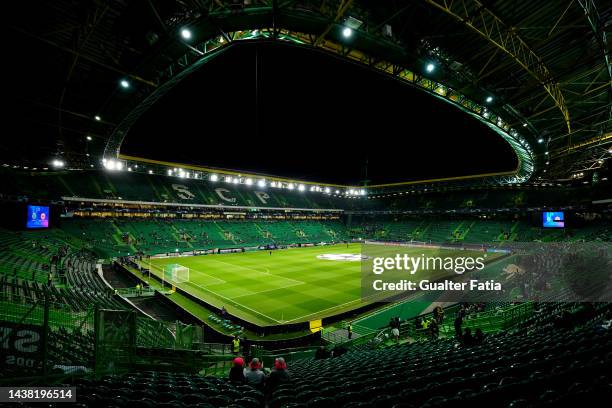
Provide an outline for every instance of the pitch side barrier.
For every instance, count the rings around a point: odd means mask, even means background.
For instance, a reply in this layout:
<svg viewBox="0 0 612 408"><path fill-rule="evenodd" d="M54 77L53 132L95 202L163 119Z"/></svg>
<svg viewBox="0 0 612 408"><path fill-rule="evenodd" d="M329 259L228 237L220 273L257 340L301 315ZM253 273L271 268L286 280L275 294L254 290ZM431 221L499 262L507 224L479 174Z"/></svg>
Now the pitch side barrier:
<svg viewBox="0 0 612 408"><path fill-rule="evenodd" d="M237 253L257 251L263 251L310 247L332 245L350 242L351 243L363 243L362 241L350 240L345 241L318 242L302 243L297 243L278 245L264 245L244 247L218 248L203 250L196 250L173 252L169 252L149 255L151 259L164 259L178 257L186 257L202 255Z"/></svg>

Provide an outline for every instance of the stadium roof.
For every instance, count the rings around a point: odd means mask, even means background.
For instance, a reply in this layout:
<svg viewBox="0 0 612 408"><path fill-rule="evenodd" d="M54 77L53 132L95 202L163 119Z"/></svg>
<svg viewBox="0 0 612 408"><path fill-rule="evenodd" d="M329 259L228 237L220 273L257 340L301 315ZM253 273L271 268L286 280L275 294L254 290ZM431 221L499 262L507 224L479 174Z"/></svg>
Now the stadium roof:
<svg viewBox="0 0 612 408"><path fill-rule="evenodd" d="M497 183L505 183L590 176L592 171L608 172L612 146L612 72L607 35L612 17L612 4L585 0L535 2L528 0L513 1L450 1L438 0L406 1L212 0L149 2L53 1L14 2L9 6L11 41L7 46L14 67L25 71L45 55L54 57L51 67L28 77L28 92L20 92L24 84L9 80L10 114L18 113L17 118L36 118L36 123L20 124L29 142L11 145L2 155L20 161L48 161L51 154L76 166L87 167L105 157L116 156L131 126L149 106L195 69L240 41L280 41L298 46L319 49L397 78L456 106L491 127L512 145L521 162L516 173L488 178ZM428 72L428 63L435 63L435 72ZM182 36L187 28L191 35L188 40ZM350 41L344 36L349 27Z"/></svg>

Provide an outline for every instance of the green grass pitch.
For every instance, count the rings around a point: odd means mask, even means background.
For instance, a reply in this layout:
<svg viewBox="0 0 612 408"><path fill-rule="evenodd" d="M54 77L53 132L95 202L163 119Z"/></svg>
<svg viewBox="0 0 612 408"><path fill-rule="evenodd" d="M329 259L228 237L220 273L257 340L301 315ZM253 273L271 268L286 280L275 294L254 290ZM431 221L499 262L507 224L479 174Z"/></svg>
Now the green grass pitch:
<svg viewBox="0 0 612 408"><path fill-rule="evenodd" d="M190 282L176 283L177 287L217 307L225 306L230 313L258 325L286 324L314 320L357 308L371 302L361 300L361 262L318 259L319 254L360 254L361 244L338 245L296 248L273 251L271 256L267 251L154 259L150 260L152 272L162 277L165 264L176 263L190 268ZM415 248L415 252L424 253L423 249Z"/></svg>

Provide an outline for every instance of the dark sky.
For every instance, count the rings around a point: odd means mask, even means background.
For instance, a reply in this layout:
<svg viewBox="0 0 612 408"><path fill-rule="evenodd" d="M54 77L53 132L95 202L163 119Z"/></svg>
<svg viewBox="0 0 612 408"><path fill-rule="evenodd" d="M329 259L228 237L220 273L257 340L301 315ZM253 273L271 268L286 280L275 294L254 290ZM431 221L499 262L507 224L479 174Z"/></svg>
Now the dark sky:
<svg viewBox="0 0 612 408"><path fill-rule="evenodd" d="M239 44L182 82L140 118L130 131L123 145L122 153L164 160L243 170L324 182L355 183L364 179L363 166L367 159L369 179L375 183L513 170L517 162L509 145L486 127L459 110L420 91L369 70L318 52L277 44Z"/></svg>

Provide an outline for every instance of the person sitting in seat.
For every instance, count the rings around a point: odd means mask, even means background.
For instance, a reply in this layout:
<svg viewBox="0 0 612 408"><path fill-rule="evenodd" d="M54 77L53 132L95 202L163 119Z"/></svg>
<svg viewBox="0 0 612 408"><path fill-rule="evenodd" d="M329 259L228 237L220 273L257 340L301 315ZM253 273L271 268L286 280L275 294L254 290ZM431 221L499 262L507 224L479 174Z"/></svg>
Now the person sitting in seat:
<svg viewBox="0 0 612 408"><path fill-rule="evenodd" d="M474 335L474 341L476 345L479 345L483 343L484 341L484 334L480 328L477 328Z"/></svg>
<svg viewBox="0 0 612 408"><path fill-rule="evenodd" d="M462 337L462 341L464 346L466 347L470 347L474 345L475 343L475 339L472 335L471 330L470 328L466 328Z"/></svg>
<svg viewBox="0 0 612 408"><path fill-rule="evenodd" d="M233 361L233 365L229 373L229 379L231 383L236 384L245 384L244 365L244 360L240 357L236 357Z"/></svg>
<svg viewBox="0 0 612 408"><path fill-rule="evenodd" d="M271 395L276 389L280 384L286 383L290 381L290 376L287 370L287 366L285 360L281 357L275 358L274 369L269 375L266 382L266 394Z"/></svg>
<svg viewBox="0 0 612 408"><path fill-rule="evenodd" d="M264 385L265 378L265 374L262 370L263 365L258 358L253 358L248 368L244 368L244 374L245 380L247 385L251 385L258 389L262 389Z"/></svg>

